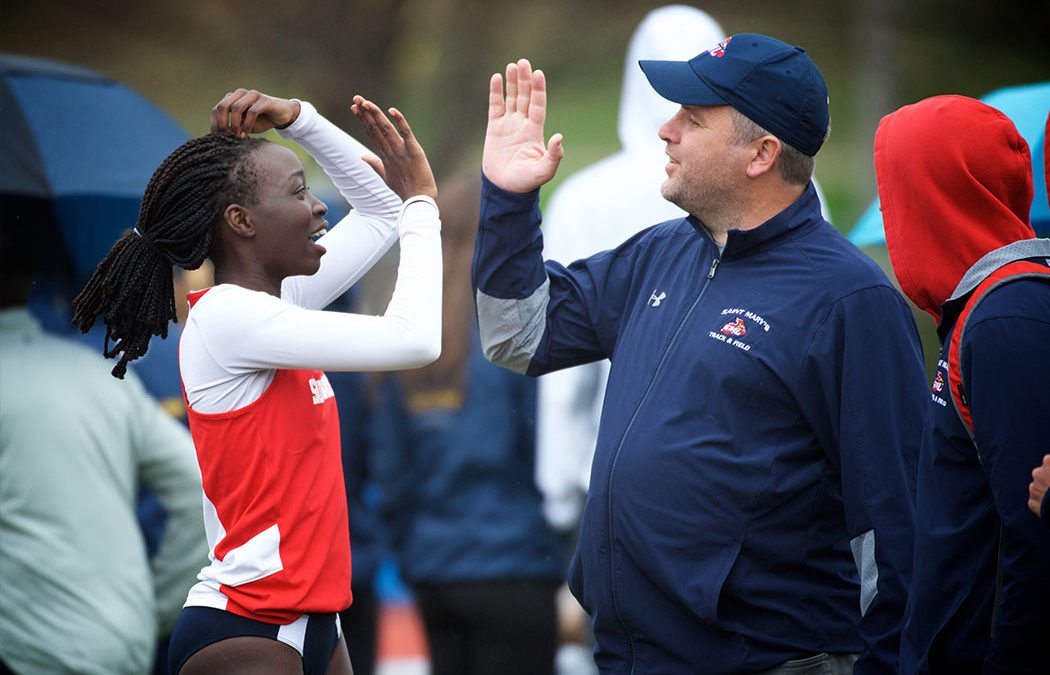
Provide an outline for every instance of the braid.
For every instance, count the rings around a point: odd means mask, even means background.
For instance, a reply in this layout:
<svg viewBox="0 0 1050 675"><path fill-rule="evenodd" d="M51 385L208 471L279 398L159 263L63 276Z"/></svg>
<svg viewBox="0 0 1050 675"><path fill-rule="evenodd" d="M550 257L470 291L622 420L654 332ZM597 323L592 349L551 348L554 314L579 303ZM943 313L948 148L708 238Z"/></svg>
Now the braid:
<svg viewBox="0 0 1050 675"><path fill-rule="evenodd" d="M210 253L214 229L230 203L246 203L255 190L256 175L249 155L266 141L259 139L240 139L224 134L213 134L189 140L170 154L155 171L144 193L136 228L125 231L98 266L74 302L73 324L86 333L101 315L107 327L103 348L105 358L120 357L112 372L115 377L123 379L128 362L145 355L152 335L167 336L169 322L176 319L172 266L190 270L199 268Z"/></svg>

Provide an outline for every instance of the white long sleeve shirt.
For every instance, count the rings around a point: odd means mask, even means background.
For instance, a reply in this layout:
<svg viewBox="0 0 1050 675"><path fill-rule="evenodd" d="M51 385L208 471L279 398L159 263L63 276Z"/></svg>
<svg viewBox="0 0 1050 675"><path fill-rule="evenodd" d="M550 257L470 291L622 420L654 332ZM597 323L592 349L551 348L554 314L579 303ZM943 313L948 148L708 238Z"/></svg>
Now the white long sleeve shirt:
<svg viewBox="0 0 1050 675"><path fill-rule="evenodd" d="M280 134L300 144L315 157L354 210L320 240L326 250L317 274L284 279L280 298L228 284L216 286L197 302L190 314L180 343L180 368L190 406L200 412L211 413L237 410L260 398L279 368L335 370L382 370L418 367L432 361L440 351L442 274L439 215L433 200L419 195L403 203L361 158L368 149L323 118L308 102L302 102L299 117ZM396 287L386 311L381 317L319 311L355 283L392 245L396 235L400 239L401 253Z"/></svg>

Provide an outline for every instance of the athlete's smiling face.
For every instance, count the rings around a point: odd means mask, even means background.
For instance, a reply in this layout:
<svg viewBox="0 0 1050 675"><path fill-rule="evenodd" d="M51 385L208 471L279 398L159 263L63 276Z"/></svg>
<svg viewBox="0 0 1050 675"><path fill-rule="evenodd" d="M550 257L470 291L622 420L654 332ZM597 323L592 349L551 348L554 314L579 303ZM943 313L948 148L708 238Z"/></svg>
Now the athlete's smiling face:
<svg viewBox="0 0 1050 675"><path fill-rule="evenodd" d="M254 225L255 241L254 249L267 276L279 281L290 276L315 274L318 270L325 249L314 240L326 230L328 224L324 217L327 212L325 204L312 195L307 185L303 165L293 151L278 144L268 143L254 152L250 160L256 172L255 189L250 203L246 208Z"/></svg>

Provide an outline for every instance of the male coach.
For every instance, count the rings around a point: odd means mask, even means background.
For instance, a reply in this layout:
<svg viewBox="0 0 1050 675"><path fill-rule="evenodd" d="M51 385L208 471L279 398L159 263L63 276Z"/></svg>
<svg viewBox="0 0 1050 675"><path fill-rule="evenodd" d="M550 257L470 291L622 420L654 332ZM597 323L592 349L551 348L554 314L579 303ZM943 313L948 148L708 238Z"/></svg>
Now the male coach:
<svg viewBox="0 0 1050 675"><path fill-rule="evenodd" d="M500 75L493 75L483 164L484 182L473 272L483 344L491 360L530 376L607 357L612 363L581 530L570 572L570 587L593 618L598 667L604 673L895 672L912 548L914 471L926 387L919 342L909 308L876 266L823 219L811 180L815 156L829 132L828 98L823 76L803 50L766 36L741 33L685 62L643 60L640 64L655 91L682 106L660 130L668 158L662 194L690 215L645 229L615 249L564 266L542 260L538 188L552 178L563 151L559 134L544 145L545 77L524 60L508 65L505 97Z"/></svg>

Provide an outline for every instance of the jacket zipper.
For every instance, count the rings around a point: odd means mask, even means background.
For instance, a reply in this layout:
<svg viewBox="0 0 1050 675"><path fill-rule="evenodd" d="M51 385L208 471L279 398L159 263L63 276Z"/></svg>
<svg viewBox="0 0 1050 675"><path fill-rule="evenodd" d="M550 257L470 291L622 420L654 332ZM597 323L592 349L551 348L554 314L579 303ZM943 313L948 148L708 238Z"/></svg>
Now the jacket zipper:
<svg viewBox="0 0 1050 675"><path fill-rule="evenodd" d="M634 674L634 639L620 615L615 592L614 550L613 535L612 485L619 456L643 405L646 403L656 381L661 372L670 352L677 342L682 331L715 275L721 258L714 257L709 272L698 294L669 341L654 371L653 375L630 420L622 435L613 457L607 482L607 528L608 534L610 594L614 613L629 642L630 650L630 674Z"/></svg>

